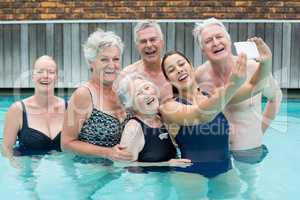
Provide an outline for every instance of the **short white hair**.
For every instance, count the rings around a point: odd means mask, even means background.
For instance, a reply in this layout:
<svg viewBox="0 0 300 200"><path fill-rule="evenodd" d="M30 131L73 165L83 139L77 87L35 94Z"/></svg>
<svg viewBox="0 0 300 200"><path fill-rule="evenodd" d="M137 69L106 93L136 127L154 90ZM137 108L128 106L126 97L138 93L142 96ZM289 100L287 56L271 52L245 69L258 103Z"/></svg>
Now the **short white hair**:
<svg viewBox="0 0 300 200"><path fill-rule="evenodd" d="M130 84L134 82L134 81L138 79L147 81L151 82L143 76L135 72L133 73L132 73L124 75L120 75L114 83L113 88L118 97L120 101L120 102L127 110L132 108L134 103L134 95L131 94L129 88Z"/></svg>
<svg viewBox="0 0 300 200"><path fill-rule="evenodd" d="M201 34L204 28L211 25L216 25L220 26L223 30L225 34L228 38L230 40L231 40L230 36L223 23L219 20L215 18L211 18L204 20L202 23L198 22L199 23L195 23L195 28L194 26L193 32L194 40L195 38L198 42L198 44L202 50L203 47L202 42L202 36Z"/></svg>
<svg viewBox="0 0 300 200"><path fill-rule="evenodd" d="M98 29L98 30L94 32L89 36L87 40L83 45L83 49L85 58L88 63L95 61L96 57L100 54L103 49L103 48L115 46L119 49L121 54L122 54L124 45L120 37L118 36L113 32L109 31L105 32L101 29Z"/></svg>
<svg viewBox="0 0 300 200"><path fill-rule="evenodd" d="M156 29L157 33L158 33L161 40L163 40L163 34L160 26L156 21L152 20L146 20L138 22L136 26L134 28L134 40L137 45L139 41L138 34L138 32L147 28L151 28L151 27Z"/></svg>

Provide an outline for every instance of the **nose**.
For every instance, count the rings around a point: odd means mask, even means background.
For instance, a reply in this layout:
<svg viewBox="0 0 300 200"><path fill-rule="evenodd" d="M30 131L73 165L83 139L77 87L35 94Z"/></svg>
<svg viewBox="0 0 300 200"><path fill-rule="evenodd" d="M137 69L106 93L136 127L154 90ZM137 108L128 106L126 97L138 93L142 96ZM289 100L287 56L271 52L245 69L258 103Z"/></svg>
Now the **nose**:
<svg viewBox="0 0 300 200"><path fill-rule="evenodd" d="M214 45L218 45L219 42L217 38L215 37L213 37L213 43Z"/></svg>
<svg viewBox="0 0 300 200"><path fill-rule="evenodd" d="M147 40L146 45L147 46L151 46L152 44L153 43L149 40Z"/></svg>

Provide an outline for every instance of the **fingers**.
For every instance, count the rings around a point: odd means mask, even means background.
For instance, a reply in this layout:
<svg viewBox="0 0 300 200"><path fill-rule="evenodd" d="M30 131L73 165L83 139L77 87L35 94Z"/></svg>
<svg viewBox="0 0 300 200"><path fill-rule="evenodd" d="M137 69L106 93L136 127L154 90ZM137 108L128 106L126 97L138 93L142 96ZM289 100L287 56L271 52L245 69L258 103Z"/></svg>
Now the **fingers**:
<svg viewBox="0 0 300 200"><path fill-rule="evenodd" d="M244 53L242 53L238 55L238 58L236 62L236 67L232 69L232 73L237 74L244 74L246 71L247 59L247 55Z"/></svg>
<svg viewBox="0 0 300 200"><path fill-rule="evenodd" d="M253 42L255 43L259 52L260 56L261 57L255 60L259 62L260 62L265 60L273 58L272 57L272 53L270 49L266 43L264 42L262 38L258 37L255 37L248 39L248 41Z"/></svg>

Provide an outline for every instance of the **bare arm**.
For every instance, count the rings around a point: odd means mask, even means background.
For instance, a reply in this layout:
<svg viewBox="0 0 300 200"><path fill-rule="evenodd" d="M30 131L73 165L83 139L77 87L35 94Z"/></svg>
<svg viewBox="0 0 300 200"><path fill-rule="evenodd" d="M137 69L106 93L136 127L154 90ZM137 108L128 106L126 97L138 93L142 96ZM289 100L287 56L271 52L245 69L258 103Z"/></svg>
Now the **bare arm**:
<svg viewBox="0 0 300 200"><path fill-rule="evenodd" d="M131 156L126 152L122 146L117 145L112 148L103 147L91 144L78 140L78 136L81 129L83 123L88 117L92 110L92 103L90 95L87 89L83 87L77 89L72 96L69 102L68 108L65 114L62 133L61 140L62 149L66 151L70 151L82 155L93 156L110 158L111 159L130 160Z"/></svg>
<svg viewBox="0 0 300 200"><path fill-rule="evenodd" d="M282 97L282 92L278 84L274 78L272 77L270 77L268 85L264 89L262 94L268 99L265 109L263 113L262 126L262 128L263 134L269 126L271 122L276 116L280 108Z"/></svg>
<svg viewBox="0 0 300 200"><path fill-rule="evenodd" d="M13 146L15 145L17 137L18 132L21 128L22 111L20 106L19 103L14 103L9 109L6 115L4 126L3 138L2 149L2 154L11 160L13 160Z"/></svg>
<svg viewBox="0 0 300 200"><path fill-rule="evenodd" d="M134 120L130 120L125 126L123 131L121 140L120 144L127 147L127 149L133 156L133 160L131 161L136 161L138 160L138 156L140 152L143 148L145 143L143 131L141 126L138 122Z"/></svg>
<svg viewBox="0 0 300 200"><path fill-rule="evenodd" d="M173 123L180 125L192 125L200 123L204 123L212 120L217 114L221 112L245 80L246 68L246 57L244 53L238 57L237 65L233 68L231 76L229 82L223 87L216 88L216 89L210 98L207 98L200 95L195 94L194 96L193 105L186 105L177 102L173 100L165 103L160 107L160 111L164 119L167 122L172 124Z"/></svg>
<svg viewBox="0 0 300 200"><path fill-rule="evenodd" d="M266 85L270 76L272 68L272 54L269 48L264 42L261 38L258 38L254 37L249 40L255 42L259 52L260 56L259 60L258 58L259 63L255 63L254 61L249 61L249 67L256 67L257 69L251 79L244 84L235 95L230 102L232 104L238 103L247 99L261 92ZM254 66L254 65L258 65L259 66Z"/></svg>

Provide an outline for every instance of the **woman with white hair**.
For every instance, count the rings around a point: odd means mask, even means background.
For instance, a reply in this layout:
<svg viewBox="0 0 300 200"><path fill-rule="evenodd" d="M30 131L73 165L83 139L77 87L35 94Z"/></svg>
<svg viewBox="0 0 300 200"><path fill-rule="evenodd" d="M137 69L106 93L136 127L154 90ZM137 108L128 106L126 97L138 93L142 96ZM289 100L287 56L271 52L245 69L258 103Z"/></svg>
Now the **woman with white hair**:
<svg viewBox="0 0 300 200"><path fill-rule="evenodd" d="M61 98L55 96L54 91L55 84L58 76L57 71L57 66L52 57L45 55L40 57L35 61L32 75L32 79L34 86L34 95L20 101L15 102L9 109L7 113L4 128L4 135L2 147L2 154L15 163L15 156L44 154L53 150L60 151L60 132L62 129L62 124L65 108L66 110L66 102ZM18 145L14 146L17 141L18 141Z"/></svg>
<svg viewBox="0 0 300 200"><path fill-rule="evenodd" d="M113 83L120 69L120 61L123 48L123 44L120 38L112 32L106 32L98 30L90 35L83 47L85 57L89 65L91 72L91 76L89 80L72 94L64 121L62 136L62 149L70 151L82 155L106 158L114 160L130 160L131 156L123 146L119 145L122 131L122 123L125 118L125 113L118 101L116 96L112 88Z"/></svg>
<svg viewBox="0 0 300 200"><path fill-rule="evenodd" d="M128 112L129 112L131 117L125 125L120 144L126 146L133 156L132 161L145 162L144 165L158 165L181 164L190 163L190 160L186 159L176 159L176 150L169 134L168 129L163 122L159 114L159 89L150 81L143 76L136 73L132 73L120 78L115 84L115 89L120 101ZM141 165L138 162L137 165Z"/></svg>

